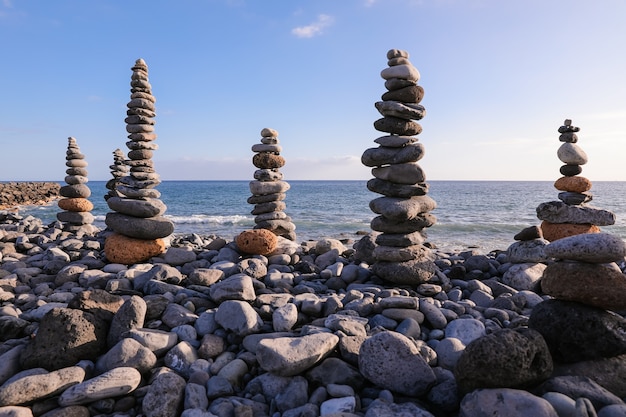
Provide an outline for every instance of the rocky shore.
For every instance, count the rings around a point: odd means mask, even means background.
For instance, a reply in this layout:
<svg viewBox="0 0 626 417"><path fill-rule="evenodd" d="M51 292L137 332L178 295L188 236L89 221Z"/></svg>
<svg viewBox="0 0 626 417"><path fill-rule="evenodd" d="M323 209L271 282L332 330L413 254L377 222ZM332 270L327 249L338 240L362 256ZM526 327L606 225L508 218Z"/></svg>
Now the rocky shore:
<svg viewBox="0 0 626 417"><path fill-rule="evenodd" d="M8 182L6 183L0 183L0 210L4 210L14 208L21 205L35 205L44 204L59 198L60 184L55 182Z"/></svg>
<svg viewBox="0 0 626 417"><path fill-rule="evenodd" d="M128 266L108 262L103 250L108 231L77 236L57 222L46 226L38 219L4 211L0 213L0 416L118 416L253 417L513 416L588 416L613 417L626 415L626 320L621 314L591 307L572 309L572 305L542 293L540 283L545 266L555 262L545 256L535 262L544 268L510 269L526 255L516 251L444 253L433 248L437 273L428 283L401 286L378 278L369 267L368 250L376 236L355 236L355 241L322 240L298 244L280 237L278 248L269 256L247 255L236 244L215 236L171 236L166 253L145 263ZM614 263L624 277L623 247L618 247L600 260ZM560 327L556 341L541 335L541 317ZM552 254L563 256L562 246Z"/></svg>

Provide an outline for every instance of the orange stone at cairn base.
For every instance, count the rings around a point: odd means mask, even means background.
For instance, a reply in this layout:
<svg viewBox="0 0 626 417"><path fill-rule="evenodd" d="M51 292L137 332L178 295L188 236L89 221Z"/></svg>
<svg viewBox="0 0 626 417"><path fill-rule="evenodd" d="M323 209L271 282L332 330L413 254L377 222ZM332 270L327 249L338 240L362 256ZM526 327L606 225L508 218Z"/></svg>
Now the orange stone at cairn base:
<svg viewBox="0 0 626 417"><path fill-rule="evenodd" d="M58 207L64 210L74 212L88 212L92 211L94 207L92 202L85 198L64 198L58 201Z"/></svg>
<svg viewBox="0 0 626 417"><path fill-rule="evenodd" d="M266 255L271 253L276 249L278 242L278 238L272 231L265 229L255 229L253 230L248 230L241 233L237 236L235 240L238 247L241 251L250 254Z"/></svg>
<svg viewBox="0 0 626 417"><path fill-rule="evenodd" d="M165 252L165 242L161 239L156 239L146 240L128 237L117 233L114 233L106 238L104 248L105 255L109 262L130 265L146 261L151 258L159 255Z"/></svg>
<svg viewBox="0 0 626 417"><path fill-rule="evenodd" d="M556 223L552 223L544 221L543 220L540 226L543 236L543 238L551 242L566 237L588 233L600 233L601 231L598 226L591 224Z"/></svg>

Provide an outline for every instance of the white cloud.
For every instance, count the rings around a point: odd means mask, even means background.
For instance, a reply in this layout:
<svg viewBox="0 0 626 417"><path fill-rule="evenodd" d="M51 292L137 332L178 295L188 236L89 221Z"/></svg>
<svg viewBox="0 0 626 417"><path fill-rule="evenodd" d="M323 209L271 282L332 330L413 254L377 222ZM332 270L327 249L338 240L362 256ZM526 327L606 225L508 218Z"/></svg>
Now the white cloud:
<svg viewBox="0 0 626 417"><path fill-rule="evenodd" d="M331 25L334 21L333 17L325 14L320 14L315 22L309 25L305 26L297 27L292 30L292 34L300 38L310 38L319 35L323 33L323 29Z"/></svg>

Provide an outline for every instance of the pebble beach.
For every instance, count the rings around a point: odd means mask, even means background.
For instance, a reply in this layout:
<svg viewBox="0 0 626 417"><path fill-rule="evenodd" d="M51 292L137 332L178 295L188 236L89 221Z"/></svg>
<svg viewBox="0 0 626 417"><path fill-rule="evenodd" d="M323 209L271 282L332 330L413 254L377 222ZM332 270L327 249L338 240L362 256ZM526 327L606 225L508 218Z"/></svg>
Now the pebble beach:
<svg viewBox="0 0 626 417"><path fill-rule="evenodd" d="M131 69L131 99L127 106L128 159L116 148L105 198L108 208L104 230L94 225L86 159L74 137L68 137L65 184L59 188L57 221L45 225L41 219L12 210L0 212L0 417L173 417L378 417L405 416L428 417L614 417L626 415L626 308L626 241L599 228L615 224L614 212L590 206L592 181L580 175L588 156L577 143L579 130L568 118L559 129L561 176L555 183L559 199L542 203L535 210L542 225L525 227L506 250L443 251L428 241L424 230L436 224L435 208L420 162L425 148L417 139L426 110L420 103L425 91L406 51L388 50L388 67L381 72L386 91L375 105L382 117L374 122L375 129L385 133L362 156L363 164L373 169L366 188L380 196L368 203L375 216L368 230L343 239L325 238L297 242L296 225L285 211L288 185L279 169L285 164L277 130L263 128L260 143L253 145L254 180L249 183L255 226L230 240L214 234L177 234L156 187L162 182L153 165L155 104L145 61L139 58ZM6 206L14 207L20 194L7 185L0 196Z"/></svg>
<svg viewBox="0 0 626 417"><path fill-rule="evenodd" d="M432 248L438 270L431 281L417 286L398 285L379 279L354 249L355 241L322 240L297 243L281 238L276 252L267 256L242 254L236 244L215 236L173 235L166 252L145 263L128 266L108 262L102 250L108 230L82 235L64 231L60 222L44 226L39 219L3 211L0 215L0 416L345 416L570 416L625 416L626 324L622 315L595 310L571 316L581 329L569 328L569 337L590 355L555 361L550 350L535 330L529 329L533 311L552 298L540 292L541 267L533 274L507 274L520 254L514 251L441 253ZM583 329L589 320L599 323L593 336L583 341ZM503 335L493 345L476 342Z"/></svg>

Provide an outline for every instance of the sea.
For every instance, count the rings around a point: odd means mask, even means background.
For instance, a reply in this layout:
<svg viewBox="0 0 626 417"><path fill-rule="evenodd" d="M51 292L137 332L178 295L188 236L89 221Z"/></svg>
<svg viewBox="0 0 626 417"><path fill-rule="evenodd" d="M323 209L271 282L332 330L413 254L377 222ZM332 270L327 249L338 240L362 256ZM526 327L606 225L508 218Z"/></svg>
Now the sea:
<svg viewBox="0 0 626 417"><path fill-rule="evenodd" d="M429 196L437 202L437 208L431 212L437 219L436 224L426 229L427 241L442 251L456 252L472 249L486 254L494 250L505 250L515 241L513 236L526 227L541 224L536 215L536 208L540 203L559 200L552 181L429 181ZM285 212L295 225L298 242L328 238L359 240L364 232L370 232L370 222L377 215L369 209L369 201L381 196L368 190L365 181L288 181L290 188L287 192ZM241 232L254 226L253 206L246 201L251 195L248 181L163 181L157 188L161 193L161 200L168 206L165 214L175 225L175 234L217 235L231 241ZM614 212L617 219L614 225L602 227L602 231L614 234L626 239L626 182L594 182L591 191L593 199L588 205ZM105 229L105 214L110 211L103 197L107 192L104 181L88 181L92 193L89 199L94 205L95 226ZM20 208L20 214L37 216L46 224L54 222L59 209L55 201L45 206L26 206Z"/></svg>

